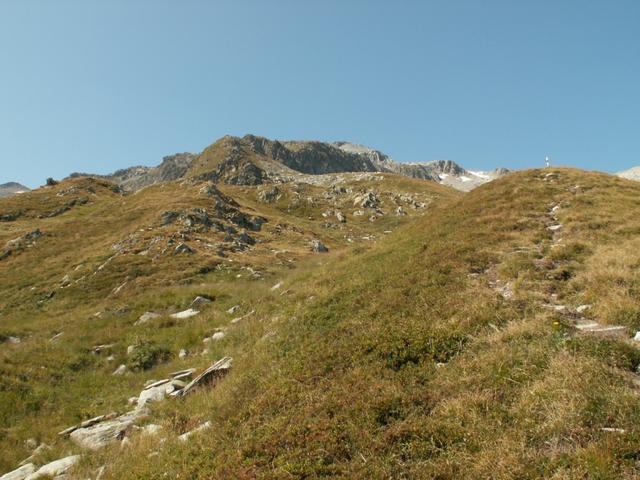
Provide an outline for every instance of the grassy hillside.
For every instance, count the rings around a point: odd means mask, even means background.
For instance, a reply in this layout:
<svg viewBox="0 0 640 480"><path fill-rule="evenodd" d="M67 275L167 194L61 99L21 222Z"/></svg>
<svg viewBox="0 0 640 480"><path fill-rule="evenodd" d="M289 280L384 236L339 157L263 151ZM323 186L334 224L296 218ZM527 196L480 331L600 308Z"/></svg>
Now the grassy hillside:
<svg viewBox="0 0 640 480"><path fill-rule="evenodd" d="M123 195L113 185L98 179L80 178L0 201L0 253L10 252L0 263L0 472L11 470L32 452L25 441L31 438L52 446L42 461L81 451L56 433L69 426L97 415L127 409L127 399L139 392L146 381L185 367L206 367L232 346L235 351L251 352L254 338L239 325L222 341L207 347L202 341L235 317L249 312L262 297L286 299L290 284L272 295L271 286L300 272L312 272L335 257L345 257L365 251L390 232L417 216L430 214L435 205L459 194L435 184L390 175L325 177L319 184L293 183L277 186L277 195L265 200L264 192L273 186L245 187L221 185L219 191L206 182L185 181L153 186L132 195ZM166 223L166 212L195 212L195 208L205 210L212 220L237 233L199 224L188 226L191 217ZM167 314L186 309L197 294L215 299L199 316L186 320L171 319ZM369 208L354 206L353 197L369 191L376 192L384 216ZM330 248L329 254L313 254L309 241L318 238ZM146 325L133 325L143 312L156 311L161 316ZM153 361L143 369L141 359L126 354L132 344ZM266 219L258 232L244 227L242 222L258 217ZM237 242L244 230L256 241L252 246ZM195 253L175 254L175 247L185 242ZM124 377L111 374L122 363L130 370ZM184 421L184 429L203 415L199 413ZM335 219L336 210L344 211L346 223ZM394 214L398 205L406 208L406 217ZM225 310L240 304L237 314L232 316ZM99 345L112 345L97 354L93 348ZM177 357L181 348L189 351L186 358ZM367 215L353 216L355 209L365 210ZM412 201L425 206L412 208Z"/></svg>
<svg viewBox="0 0 640 480"><path fill-rule="evenodd" d="M640 354L628 337L640 326L637 310L639 185L605 175L565 169L520 172L483 186L461 198L443 202L426 215L394 233L368 251L341 254L283 277L288 295L259 288L243 300L257 313L238 324L216 353L235 357L234 371L215 388L180 402L165 402L155 407L154 421L163 425L165 442L142 437L125 450L115 447L86 459L81 475L108 463L107 478L441 478L595 478L604 479L637 478L640 408L636 373ZM625 323L630 329L626 336L606 337L579 333L572 325L577 306L587 303L594 305L586 314L604 324ZM185 444L174 438L207 418L214 426ZM562 228L553 232L550 211L555 205ZM562 302L565 309L549 308Z"/></svg>

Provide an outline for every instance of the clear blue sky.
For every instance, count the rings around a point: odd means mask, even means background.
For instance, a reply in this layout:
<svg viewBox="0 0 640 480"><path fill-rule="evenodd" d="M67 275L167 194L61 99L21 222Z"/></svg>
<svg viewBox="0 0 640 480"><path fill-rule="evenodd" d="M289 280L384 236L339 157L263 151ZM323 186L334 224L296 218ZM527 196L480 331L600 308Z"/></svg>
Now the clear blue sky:
<svg viewBox="0 0 640 480"><path fill-rule="evenodd" d="M60 178L75 170L102 173L137 164L156 165L164 155L182 151L199 151L222 135L252 133L279 139L349 140L378 148L401 162L450 158L472 169L539 166L547 152L558 163L614 172L640 163L640 0L442 0L438 1L278 0L173 0L0 0L0 183L16 180L35 187L48 176Z"/></svg>

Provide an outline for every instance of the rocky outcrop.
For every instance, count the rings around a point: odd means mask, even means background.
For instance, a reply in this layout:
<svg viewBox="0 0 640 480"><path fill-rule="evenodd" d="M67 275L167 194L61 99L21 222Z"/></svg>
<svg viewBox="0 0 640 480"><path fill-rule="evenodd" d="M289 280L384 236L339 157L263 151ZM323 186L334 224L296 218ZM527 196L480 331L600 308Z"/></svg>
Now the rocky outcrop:
<svg viewBox="0 0 640 480"><path fill-rule="evenodd" d="M97 450L107 445L117 439L122 439L129 428L137 421L147 415L146 409L138 408L137 409L112 419L104 421L99 420L94 423L90 422L72 431L69 435L72 441L82 448L93 450Z"/></svg>
<svg viewBox="0 0 640 480"><path fill-rule="evenodd" d="M71 177L89 176L103 178L113 182L120 186L124 191L135 191L150 185L179 179L184 177L194 159L198 156L191 153L179 153L174 155L164 157L160 165L155 167L137 166L119 170L109 175L97 175L81 173L73 173Z"/></svg>

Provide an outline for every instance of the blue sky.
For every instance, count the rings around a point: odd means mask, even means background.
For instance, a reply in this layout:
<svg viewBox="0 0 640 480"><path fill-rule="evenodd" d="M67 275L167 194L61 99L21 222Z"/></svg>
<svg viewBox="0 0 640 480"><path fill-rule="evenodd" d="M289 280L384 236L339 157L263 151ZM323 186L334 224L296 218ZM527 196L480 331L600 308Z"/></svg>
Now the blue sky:
<svg viewBox="0 0 640 480"><path fill-rule="evenodd" d="M557 163L613 172L640 164L640 3L636 0L486 0L396 1L322 0L223 1L166 0L0 0L0 183L16 180L33 188L49 176L60 178L74 171L105 173L125 166L157 164L164 155L182 151L200 151L222 135L252 133L279 139L348 140L378 148L401 162L450 158L472 169L540 167L546 153Z"/></svg>

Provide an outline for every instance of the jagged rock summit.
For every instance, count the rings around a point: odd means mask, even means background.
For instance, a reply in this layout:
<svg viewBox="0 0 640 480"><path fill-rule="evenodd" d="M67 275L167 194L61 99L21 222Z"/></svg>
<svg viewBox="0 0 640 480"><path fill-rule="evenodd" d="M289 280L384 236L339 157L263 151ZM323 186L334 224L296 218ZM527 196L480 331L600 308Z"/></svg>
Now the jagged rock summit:
<svg viewBox="0 0 640 480"><path fill-rule="evenodd" d="M166 157L158 167L134 167L118 171L102 177L116 183L126 191L134 191L153 184L185 178L191 178L233 185L259 185L265 183L279 183L300 180L301 176L357 172L393 173L409 177L433 181L466 191L496 178L508 172L505 168L487 172L468 171L451 160L439 160L421 163L398 163L382 152L365 146L347 142L291 141L279 141L253 135L245 135L244 137L224 136L208 147L200 155L184 153ZM76 173L71 176L85 175Z"/></svg>

